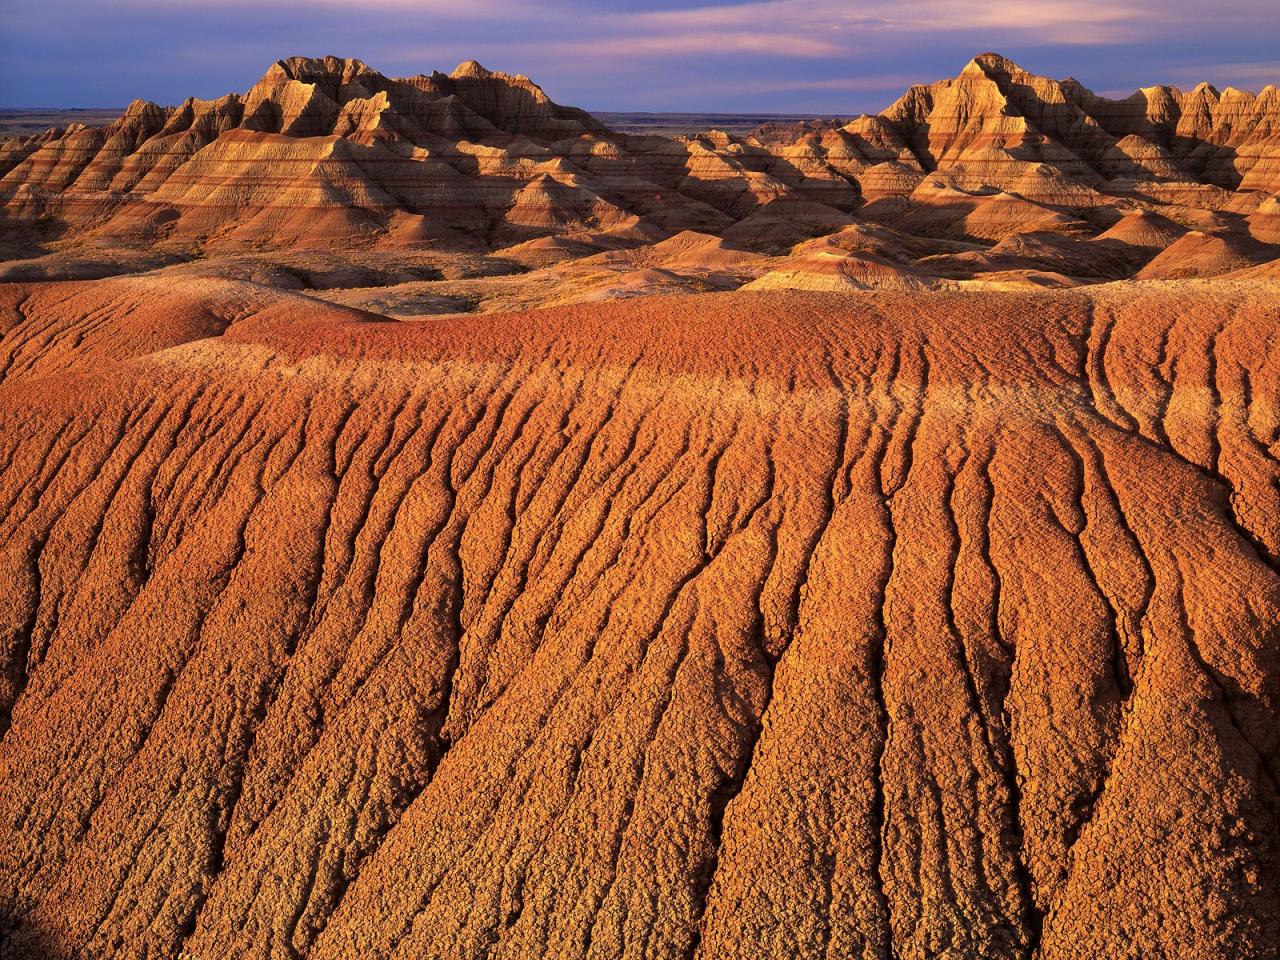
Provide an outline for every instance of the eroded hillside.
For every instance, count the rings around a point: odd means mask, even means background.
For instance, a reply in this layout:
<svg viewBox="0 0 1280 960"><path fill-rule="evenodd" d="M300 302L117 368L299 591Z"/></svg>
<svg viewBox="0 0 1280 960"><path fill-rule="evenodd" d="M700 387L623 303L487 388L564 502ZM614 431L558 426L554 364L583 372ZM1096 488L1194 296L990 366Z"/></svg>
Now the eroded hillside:
<svg viewBox="0 0 1280 960"><path fill-rule="evenodd" d="M470 60L451 72L390 79L358 59L293 57L275 62L248 91L167 107L139 100L106 127L70 126L0 141L0 281L84 279L153 271L271 282L399 316L486 312L670 293L756 288L825 291L1067 287L1129 278L1170 279L1234 275L1280 263L1280 95L1277 91L1149 86L1120 101L1096 95L1077 81L1041 77L994 53L976 56L952 78L913 87L879 115L793 126L767 123L748 136L712 130L674 137L616 132L583 111L559 105L527 77L490 71Z"/></svg>
<svg viewBox="0 0 1280 960"><path fill-rule="evenodd" d="M1277 703L1280 606L1280 342L1275 281L1151 283L1036 293L716 294L405 323L236 280L147 278L0 287L0 885L6 956L380 957L1271 957L1280 938Z"/></svg>

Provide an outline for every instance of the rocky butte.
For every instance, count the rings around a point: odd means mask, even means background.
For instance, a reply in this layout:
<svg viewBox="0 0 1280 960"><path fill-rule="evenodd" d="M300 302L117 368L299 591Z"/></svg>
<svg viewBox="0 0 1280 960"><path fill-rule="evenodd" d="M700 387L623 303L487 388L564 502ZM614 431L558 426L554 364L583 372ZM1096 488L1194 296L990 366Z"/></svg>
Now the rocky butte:
<svg viewBox="0 0 1280 960"><path fill-rule="evenodd" d="M1115 101L984 53L952 79L913 88L877 117L672 138L618 133L517 77L467 62L452 73L389 79L357 59L282 59L247 93L165 107L138 101L106 128L72 127L0 141L0 956L19 958L769 958L1072 960L1101 957L1274 958L1280 922L1280 93L1153 87Z"/></svg>

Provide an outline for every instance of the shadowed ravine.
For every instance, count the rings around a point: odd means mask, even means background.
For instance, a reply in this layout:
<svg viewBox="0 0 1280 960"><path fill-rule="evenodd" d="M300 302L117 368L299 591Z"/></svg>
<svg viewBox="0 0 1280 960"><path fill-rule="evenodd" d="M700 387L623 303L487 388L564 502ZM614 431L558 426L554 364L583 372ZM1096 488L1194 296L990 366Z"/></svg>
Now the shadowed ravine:
<svg viewBox="0 0 1280 960"><path fill-rule="evenodd" d="M0 287L0 899L6 956L306 957L806 957L913 958L1272 957L1280 939L1278 655L1280 648L1280 343L1275 284L1183 281L1036 293L716 294L402 323L246 283L139 279Z"/></svg>

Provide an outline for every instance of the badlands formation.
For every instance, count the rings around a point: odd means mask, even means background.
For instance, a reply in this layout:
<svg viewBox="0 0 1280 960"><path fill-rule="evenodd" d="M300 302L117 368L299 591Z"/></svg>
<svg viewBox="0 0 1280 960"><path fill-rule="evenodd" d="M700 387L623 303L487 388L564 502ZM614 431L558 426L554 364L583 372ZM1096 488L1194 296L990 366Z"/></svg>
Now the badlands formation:
<svg viewBox="0 0 1280 960"><path fill-rule="evenodd" d="M619 134L518 78L466 63L452 73L391 80L356 60L281 60L247 94L165 108L138 101L106 128L72 127L0 142L0 819L0 958L948 958L1276 958L1280 918L1280 93L1155 87L1112 101L988 54L870 118L673 138Z"/></svg>
<svg viewBox="0 0 1280 960"><path fill-rule="evenodd" d="M399 317L482 312L669 293L755 288L830 291L1066 287L1132 278L1169 279L1245 273L1280 257L1280 92L1150 87L1124 100L1105 100L1076 82L1040 78L993 54L983 54L953 79L913 88L884 112L845 124L766 125L747 138L715 131L679 138L614 133L580 110L555 105L534 83L465 62L452 73L391 80L357 60L295 58L277 62L249 92L167 108L136 100L116 122L98 129L81 125L0 141L0 281L87 279L145 271L175 278L219 277L316 292L321 297Z"/></svg>

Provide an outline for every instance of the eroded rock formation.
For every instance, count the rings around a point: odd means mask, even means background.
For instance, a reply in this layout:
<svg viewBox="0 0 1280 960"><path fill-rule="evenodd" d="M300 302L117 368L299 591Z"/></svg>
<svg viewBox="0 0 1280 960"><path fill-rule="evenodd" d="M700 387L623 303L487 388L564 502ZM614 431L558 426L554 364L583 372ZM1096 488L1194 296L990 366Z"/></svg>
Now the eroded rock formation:
<svg viewBox="0 0 1280 960"><path fill-rule="evenodd" d="M1274 960L1280 937L1280 221L1276 92L1154 87L1115 101L984 54L952 79L914 88L879 117L673 137L620 135L529 82L466 62L452 73L391 80L356 59L282 59L249 92L167 108L139 101L103 129L77 125L0 146L0 958L777 958L1076 960L1122 956Z"/></svg>
<svg viewBox="0 0 1280 960"><path fill-rule="evenodd" d="M378 957L925 957L1272 956L1279 937L1277 685L1280 611L1280 345L1275 281L1124 284L1037 293L722 294L405 323L236 280L155 277L0 287L0 885L6 956ZM667 255L715 256L693 237Z"/></svg>
<svg viewBox="0 0 1280 960"><path fill-rule="evenodd" d="M77 126L4 142L0 150L0 210L10 234L26 246L0 255L32 262L6 268L12 280L88 276L82 263L120 261L122 247L189 259L246 251L433 247L498 251L546 237L571 236L592 254L620 246L642 246L689 230L714 235L755 252L784 257L798 244L860 222L880 223L919 237L992 245L1018 233L1051 229L1079 240L1070 277L1086 283L1114 276L1114 261L1088 262L1102 247L1086 242L1133 213L1156 212L1238 250L1247 268L1277 258L1276 232L1252 229L1249 220L1280 188L1280 97L1272 86L1256 95L1234 89L1150 87L1122 101L1100 98L1075 81L1037 77L996 54L982 54L951 79L912 88L881 115L848 122L766 127L746 138L715 131L675 139L614 133L582 111L556 104L526 77L495 73L470 60L450 73L390 79L358 60L294 58L278 61L249 92L167 108L138 100L114 123L100 130ZM900 265L935 287L991 269L972 258ZM803 287L822 283L799 262L779 268ZM1207 276L1228 261L1209 252L1190 272ZM716 283L683 273L672 282L700 290ZM598 291L655 286L634 276ZM140 252L114 273L156 265ZM1127 276L1146 263L1134 255Z"/></svg>

